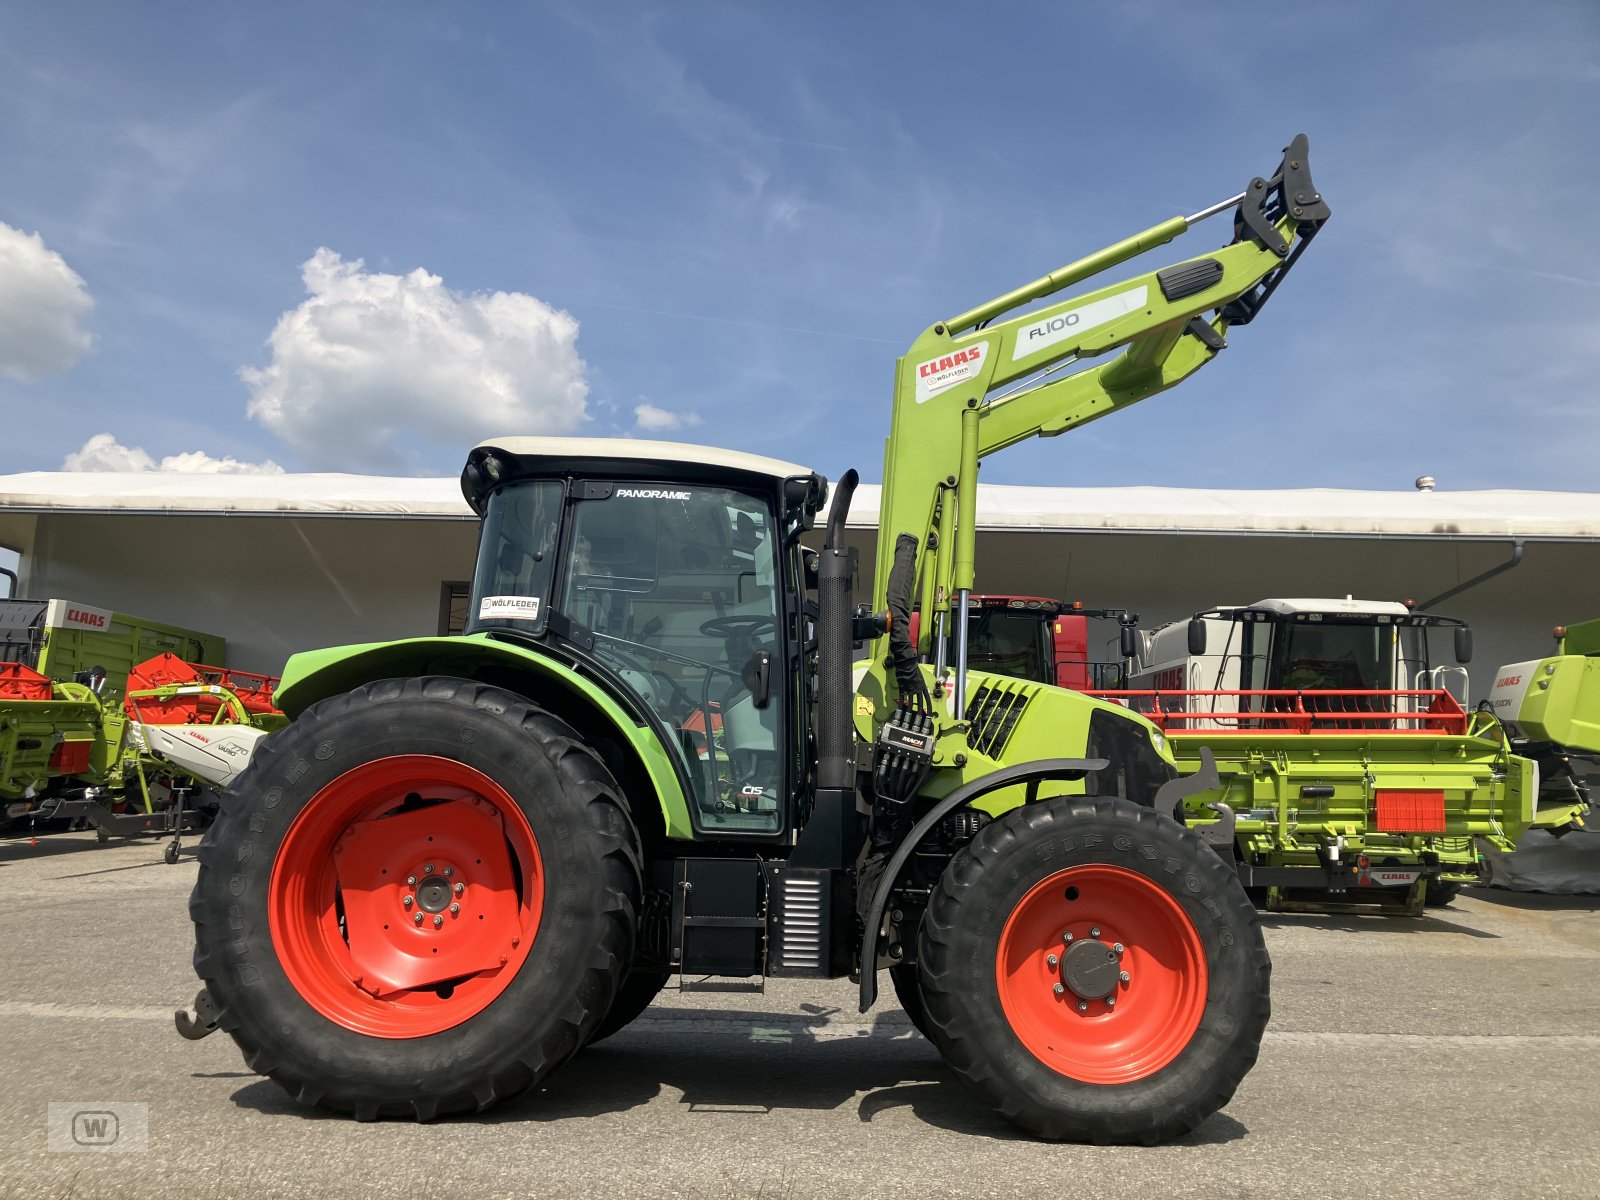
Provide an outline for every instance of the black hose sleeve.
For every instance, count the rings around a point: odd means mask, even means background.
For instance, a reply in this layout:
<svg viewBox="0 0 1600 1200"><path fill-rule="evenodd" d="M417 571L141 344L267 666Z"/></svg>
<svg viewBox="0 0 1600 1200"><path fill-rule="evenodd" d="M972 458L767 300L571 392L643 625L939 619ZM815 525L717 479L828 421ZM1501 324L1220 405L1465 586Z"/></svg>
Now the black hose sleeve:
<svg viewBox="0 0 1600 1200"><path fill-rule="evenodd" d="M887 599L891 621L888 635L890 659L902 699L924 710L931 708L931 702L910 635L911 602L916 575L918 538L903 532L897 537L887 589Z"/></svg>

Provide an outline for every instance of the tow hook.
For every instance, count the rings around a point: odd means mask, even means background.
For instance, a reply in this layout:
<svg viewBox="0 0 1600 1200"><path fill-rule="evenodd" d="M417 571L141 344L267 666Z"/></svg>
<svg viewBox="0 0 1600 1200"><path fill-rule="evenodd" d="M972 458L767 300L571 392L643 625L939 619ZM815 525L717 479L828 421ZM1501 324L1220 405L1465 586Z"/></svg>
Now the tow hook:
<svg viewBox="0 0 1600 1200"><path fill-rule="evenodd" d="M177 1033L187 1040L198 1041L216 1031L220 1011L206 988L202 988L197 994L193 1003L193 1013L185 1009L176 1010L173 1015Z"/></svg>

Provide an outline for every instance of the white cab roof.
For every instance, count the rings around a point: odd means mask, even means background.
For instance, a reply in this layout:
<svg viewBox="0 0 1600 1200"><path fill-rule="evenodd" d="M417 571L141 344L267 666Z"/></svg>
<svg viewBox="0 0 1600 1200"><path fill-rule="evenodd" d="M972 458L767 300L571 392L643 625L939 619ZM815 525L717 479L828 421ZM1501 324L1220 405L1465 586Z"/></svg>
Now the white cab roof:
<svg viewBox="0 0 1600 1200"><path fill-rule="evenodd" d="M779 460L737 451L678 442L615 438L513 436L485 440L479 444L478 449L497 449L522 457L536 457L562 461L586 459L643 460L700 463L781 479L812 474L811 468Z"/></svg>
<svg viewBox="0 0 1600 1200"><path fill-rule="evenodd" d="M1345 598L1340 599L1324 598L1277 598L1261 600L1248 607L1274 612L1283 615L1292 615L1306 613L1334 613L1374 615L1406 616L1410 611L1402 603L1390 601L1374 601Z"/></svg>

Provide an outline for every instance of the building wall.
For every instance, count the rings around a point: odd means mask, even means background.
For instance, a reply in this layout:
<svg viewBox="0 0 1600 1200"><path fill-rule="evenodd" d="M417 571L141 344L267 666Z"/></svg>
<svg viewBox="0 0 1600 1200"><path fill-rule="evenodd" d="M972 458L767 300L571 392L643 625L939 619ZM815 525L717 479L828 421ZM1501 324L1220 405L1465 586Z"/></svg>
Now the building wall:
<svg viewBox="0 0 1600 1200"><path fill-rule="evenodd" d="M39 517L23 573L28 595L66 597L219 634L229 640L231 666L275 672L290 653L319 646L430 634L439 628L441 583L471 578L476 523L440 519L46 514ZM1214 605L1247 603L1267 597L1354 596L1366 599L1426 599L1510 556L1509 543L1322 538L1008 532L979 534L978 567L981 588L1081 600L1089 607L1125 606L1139 613L1146 627ZM1528 543L1522 565L1438 607L1474 625L1473 696L1482 698L1498 665L1547 653L1551 625L1600 615L1600 543ZM851 531L864 563L861 601L869 598L872 533Z"/></svg>
<svg viewBox="0 0 1600 1200"><path fill-rule="evenodd" d="M229 667L276 673L291 652L324 646L432 634L438 629L441 580L470 579L475 551L476 522L461 520L50 514L41 516L25 582L31 597L65 597L222 636L229 642Z"/></svg>

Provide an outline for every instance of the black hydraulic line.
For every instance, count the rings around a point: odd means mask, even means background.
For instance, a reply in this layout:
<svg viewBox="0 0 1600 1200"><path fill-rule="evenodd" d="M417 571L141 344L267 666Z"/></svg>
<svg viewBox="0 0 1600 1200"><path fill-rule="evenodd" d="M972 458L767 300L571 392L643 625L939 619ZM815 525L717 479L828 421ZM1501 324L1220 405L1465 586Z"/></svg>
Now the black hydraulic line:
<svg viewBox="0 0 1600 1200"><path fill-rule="evenodd" d="M6 568L0 567L0 574L8 578L10 583L6 599L16 599L19 588L19 578L16 572Z"/></svg>
<svg viewBox="0 0 1600 1200"><path fill-rule="evenodd" d="M1418 607L1425 612L1431 610L1439 603L1452 598L1496 576L1506 572L1518 566L1522 560L1524 552L1524 539L1513 540L1511 557L1464 582L1422 602Z"/></svg>

